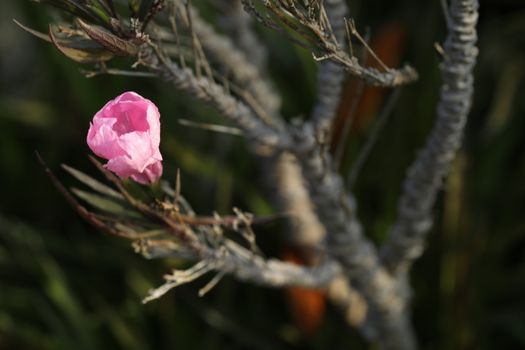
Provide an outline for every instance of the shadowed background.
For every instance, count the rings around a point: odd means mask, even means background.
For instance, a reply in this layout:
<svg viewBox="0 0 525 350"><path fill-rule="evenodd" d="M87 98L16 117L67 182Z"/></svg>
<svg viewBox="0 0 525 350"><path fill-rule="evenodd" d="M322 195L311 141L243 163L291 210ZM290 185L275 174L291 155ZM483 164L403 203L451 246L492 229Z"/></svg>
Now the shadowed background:
<svg viewBox="0 0 525 350"><path fill-rule="evenodd" d="M162 144L166 179L174 179L177 167L181 169L183 193L201 214L228 213L233 205L261 215L273 212L269 195L264 193L264 171L249 154L241 138L178 125L177 118L225 124L217 114L163 83L152 79L100 76L86 80L79 70L89 68L68 60L50 45L27 34L11 22L13 18L42 32L53 19L52 9L27 1L3 0L0 21L0 349L354 349L367 348L356 333L348 328L338 310L317 308L319 295L303 299L304 310L290 306L282 291L255 287L226 278L202 300L195 294L205 280L180 287L146 306L139 303L150 288L160 284L172 261L148 261L133 252L128 242L99 233L83 222L54 189L33 155L37 149L67 185L71 182L59 168L61 162L90 173L95 173L87 158L86 132L92 115L110 99L131 89L156 102L162 114ZM414 322L422 349L525 348L525 143L522 136L525 131L525 7L520 0L481 0L479 32L479 58L474 103L463 147L436 207L436 224L428 242L429 248L411 272L414 290ZM369 235L381 243L396 213L396 202L404 172L432 125L439 86L438 56L433 45L443 40L445 28L438 1L351 1L351 13L362 30L369 28L372 44L383 60L393 66L407 60L421 73L419 82L402 89L401 97L355 184L361 218ZM315 97L315 66L309 52L294 47L274 33L258 28L263 41L270 46L270 74L283 98L283 114L288 118L309 115ZM367 89L357 108L355 124L345 148L341 171L349 172L384 102L386 91ZM280 256L285 249L280 221L255 228L260 244L267 255ZM345 86L338 121L346 119L357 88L351 78ZM207 18L215 18L209 5L200 7ZM317 325L312 328L298 322L302 316ZM119 65L132 63L122 59Z"/></svg>

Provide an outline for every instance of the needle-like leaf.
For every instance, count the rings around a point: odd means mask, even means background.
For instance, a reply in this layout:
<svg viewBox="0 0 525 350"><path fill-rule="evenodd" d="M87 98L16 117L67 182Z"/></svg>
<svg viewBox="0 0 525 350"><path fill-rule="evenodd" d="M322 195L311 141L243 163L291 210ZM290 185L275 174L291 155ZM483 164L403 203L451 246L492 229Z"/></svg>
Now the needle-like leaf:
<svg viewBox="0 0 525 350"><path fill-rule="evenodd" d="M101 194L114 198L119 199L123 199L122 195L116 191L102 183L94 179L88 175L78 170L63 164L61 167L78 180L93 190Z"/></svg>

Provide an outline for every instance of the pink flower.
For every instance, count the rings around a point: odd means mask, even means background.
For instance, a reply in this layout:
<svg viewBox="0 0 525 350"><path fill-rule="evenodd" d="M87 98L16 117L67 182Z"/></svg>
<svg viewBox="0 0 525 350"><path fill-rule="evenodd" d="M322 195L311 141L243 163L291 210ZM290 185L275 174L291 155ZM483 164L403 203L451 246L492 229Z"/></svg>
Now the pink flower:
<svg viewBox="0 0 525 350"><path fill-rule="evenodd" d="M154 103L133 92L126 92L110 101L99 111L95 114L87 135L87 143L91 150L98 156L108 160L105 167L113 172L121 178L130 178L142 184L152 183L162 176L162 157L159 150L160 138L160 114Z"/></svg>

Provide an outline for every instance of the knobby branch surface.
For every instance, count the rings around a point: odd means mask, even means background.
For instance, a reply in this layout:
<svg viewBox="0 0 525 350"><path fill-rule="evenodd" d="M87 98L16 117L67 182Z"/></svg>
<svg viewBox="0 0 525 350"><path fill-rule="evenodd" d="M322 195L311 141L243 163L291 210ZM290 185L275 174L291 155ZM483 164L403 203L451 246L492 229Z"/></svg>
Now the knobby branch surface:
<svg viewBox="0 0 525 350"><path fill-rule="evenodd" d="M235 276L239 279L273 287L294 286L300 286L310 288L324 288L335 277L340 270L339 265L332 261L327 261L315 267L310 268L298 266L294 264L283 262L277 259L271 259L265 260L259 256L247 255L246 248L242 252L241 247L230 241L230 249L235 252L235 258L225 263L224 268L227 272L235 273Z"/></svg>
<svg viewBox="0 0 525 350"><path fill-rule="evenodd" d="M301 170L300 164L292 153L284 153L274 159L274 175L279 188L278 194L280 207L287 212L293 213L293 219L289 226L288 242L292 245L308 251L307 255L311 257L313 262L317 259L313 257L316 248L324 244L325 229L320 223L314 211L314 206L309 196ZM331 122L335 115L339 102L341 89L344 76L344 69L330 61L324 61L319 64L317 87L318 85L317 100L312 113L311 119L316 126L316 133L319 138L328 139ZM347 14L347 7L345 2L341 0L330 0L325 2L327 18L337 40L345 41L345 24L344 19Z"/></svg>
<svg viewBox="0 0 525 350"><path fill-rule="evenodd" d="M340 96L343 82L345 77L344 71L344 67L330 60L324 60L319 63L317 78L317 100L313 110L311 119L316 126L318 137L328 144L330 143L329 139L332 123L335 117L340 100ZM341 0L326 0L324 4L328 21L335 39L341 47L345 47L346 25L345 19L348 15L348 9L345 1Z"/></svg>
<svg viewBox="0 0 525 350"><path fill-rule="evenodd" d="M315 212L313 204L304 185L304 179L296 159L280 165L280 169L288 183L282 197L289 197L289 210L295 208L294 212L299 212L296 225L290 228L293 243L308 248L311 261L316 261L315 251L314 247L325 246L326 230L320 222ZM330 137L333 121L336 115L340 100L342 88L345 77L345 68L331 60L323 60L319 63L317 77L317 90L316 103L312 112L311 119L314 126L316 136L320 143L330 144ZM349 324L359 329L363 329L367 308L366 302L360 293L351 286L348 279L342 274L333 280L327 288L327 298L341 309ZM346 47L346 19L348 15L348 8L344 0L325 0L324 5L327 19L334 38L341 47ZM357 219L354 214L353 219ZM356 227L360 226L359 222Z"/></svg>
<svg viewBox="0 0 525 350"><path fill-rule="evenodd" d="M412 329L406 314L406 298L396 280L381 266L376 249L372 242L364 236L362 227L357 217L355 200L345 191L343 179L333 169L332 160L322 147L317 147L311 128L297 131L296 143L304 145L296 149L295 153L301 165L316 212L327 233L326 244L328 254L340 263L352 286L360 293L367 304L369 314L367 323L373 324L373 329L364 335L381 343L385 349L413 349L415 345Z"/></svg>
<svg viewBox="0 0 525 350"><path fill-rule="evenodd" d="M304 267L274 259L266 259L246 248L230 240L224 240L219 246L210 246L203 244L200 248L200 254L195 257L195 266L202 267L196 271L176 270L174 275L168 275L163 285L151 291L144 301L147 302L160 297L173 288L192 281L200 277L207 272L215 272L220 275L229 274L240 280L272 288L277 288L289 286L311 288L325 288L340 271L339 265L331 260L314 267ZM170 249L170 245L164 243L156 246L155 241L147 242L142 241L137 250L145 256L152 258L181 257L177 248ZM184 273L185 278L176 277L179 273Z"/></svg>
<svg viewBox="0 0 525 350"><path fill-rule="evenodd" d="M448 35L443 45L443 61L440 66L442 79L440 98L437 107L437 119L426 144L408 170L398 206L398 216L381 251L382 262L395 274L407 272L412 262L420 256L424 250L425 238L432 225L432 209L439 191L443 186L443 180L446 176L460 146L473 95L473 72L478 52L476 45L477 37L476 27L478 16L478 0L452 0L449 9L449 18L447 22Z"/></svg>

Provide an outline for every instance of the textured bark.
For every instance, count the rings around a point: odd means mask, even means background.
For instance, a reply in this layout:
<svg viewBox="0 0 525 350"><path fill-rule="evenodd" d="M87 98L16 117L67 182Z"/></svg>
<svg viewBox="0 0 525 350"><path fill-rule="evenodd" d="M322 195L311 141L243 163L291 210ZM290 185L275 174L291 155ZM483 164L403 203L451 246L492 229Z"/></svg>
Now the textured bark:
<svg viewBox="0 0 525 350"><path fill-rule="evenodd" d="M330 60L325 60L320 62L317 77L317 100L312 113L312 119L316 126L317 132L324 142L329 143L329 136L331 129L332 123L335 117L340 100L340 96L345 75L345 71L344 67ZM344 0L326 0L324 4L327 16L330 22L331 28L336 39L341 47L345 47L346 37L345 23L344 20L348 15L348 9Z"/></svg>
<svg viewBox="0 0 525 350"><path fill-rule="evenodd" d="M180 247L174 245L170 246L164 241L158 244L154 240L135 245L135 250L150 259L173 257L179 258L183 257L191 261L203 261L208 263L212 270L231 274L241 280L273 288L288 286L296 286L310 288L324 288L341 272L338 264L329 260L315 267L304 267L274 259L265 259L246 248L230 240L226 240L219 250L201 243L199 255L192 254L181 255Z"/></svg>
<svg viewBox="0 0 525 350"><path fill-rule="evenodd" d="M477 38L476 25L478 17L478 0L452 0L447 18L448 36L443 45L444 59L441 65L442 84L440 98L437 108L437 119L426 144L408 170L398 208L398 217L381 252L382 262L395 274L402 274L407 272L413 261L421 255L424 249L426 235L432 225L432 210L438 193L443 186L443 178L446 176L460 146L471 103L473 92L473 72L478 52L476 45Z"/></svg>
<svg viewBox="0 0 525 350"><path fill-rule="evenodd" d="M144 45L140 54L140 62L152 70L158 73L161 77L170 82L177 88L188 93L198 100L207 103L228 119L239 127L245 132L245 136L251 141L253 146L260 148L273 150L278 149L286 149L290 147L290 137L286 132L278 129L274 126L269 125L243 102L231 95L229 91L224 87L205 77L196 76L191 69L180 67L175 63L169 60L155 44Z"/></svg>
<svg viewBox="0 0 525 350"><path fill-rule="evenodd" d="M268 51L265 45L258 38L253 28L253 20L248 13L244 11L242 4L240 0L227 0L224 6L226 12L221 21L222 26L236 44L246 55L251 63L255 66L262 72L266 71L268 56Z"/></svg>
<svg viewBox="0 0 525 350"><path fill-rule="evenodd" d="M352 286L362 295L368 306L369 313L368 317L373 325L373 332L364 335L377 341L386 349L415 349L415 342L413 332L406 313L406 299L398 282L381 266L376 249L370 240L364 237L361 225L357 219L355 202L345 191L342 178L331 170L331 161L324 152L317 147L311 147L309 151L303 151L296 154L302 166L304 176L309 186L309 190L318 215L327 232L327 250L331 256L340 263ZM308 132L302 139L308 143ZM309 149L306 145L298 149Z"/></svg>
<svg viewBox="0 0 525 350"><path fill-rule="evenodd" d="M242 50L237 47L232 39L220 34L198 16L198 12L192 8L192 17L193 30L198 37L208 58L219 66L222 72L226 77L230 77L240 86L247 89L259 102L265 110L273 112L270 114L275 117L280 105L280 99L268 81L261 76L261 71L256 62L253 62L250 58L249 52ZM282 120L278 123L281 127ZM246 47L247 51L252 48Z"/></svg>

